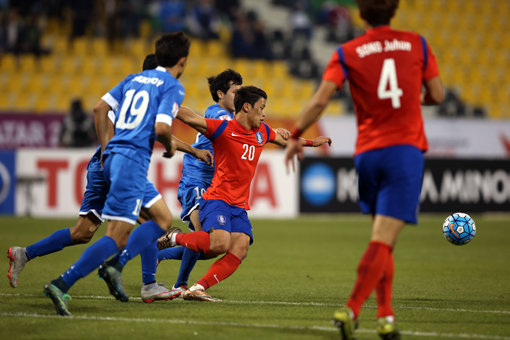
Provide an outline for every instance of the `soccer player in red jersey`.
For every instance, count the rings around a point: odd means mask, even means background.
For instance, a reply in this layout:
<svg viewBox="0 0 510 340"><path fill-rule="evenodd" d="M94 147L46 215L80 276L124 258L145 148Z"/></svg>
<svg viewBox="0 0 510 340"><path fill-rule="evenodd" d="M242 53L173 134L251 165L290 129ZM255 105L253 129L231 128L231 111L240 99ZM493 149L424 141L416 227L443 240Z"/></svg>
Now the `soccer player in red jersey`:
<svg viewBox="0 0 510 340"><path fill-rule="evenodd" d="M348 79L357 117L358 133L354 156L355 165L358 175L359 202L362 212L373 216L372 235L368 246L359 264L357 280L345 307L334 314L335 324L339 327L343 339L353 339L355 327L362 305L372 292L376 291L378 310L377 316L378 320L377 331L382 339L399 339L400 335L395 326L395 319L391 301L394 266L392 252L399 234L405 223L416 224L424 164L424 152L428 149L421 112L421 104L438 104L443 100L444 94L436 60L424 37L414 33L394 30L388 26L398 7L399 0L357 0L361 18L369 25L366 33L340 46L333 54L324 72L320 86L296 122L296 127L287 146L285 164L294 168L294 156L303 157L303 150L296 138L313 123L317 120L336 90L342 87L344 81Z"/></svg>
<svg viewBox="0 0 510 340"><path fill-rule="evenodd" d="M225 253L227 254L213 263L207 273L195 284L183 294L183 298L188 300L219 301L204 291L230 276L247 255L248 249L253 240L252 227L245 210L250 210L249 203L250 185L254 175L260 155L265 144L270 142L283 146L288 142L264 122L267 94L262 90L253 86L246 86L238 89L234 99L235 115L233 120L208 119L197 115L190 110L181 107L177 117L194 128L212 141L215 158L215 170L211 185L203 195L200 203L199 218L203 230L190 233L168 233L170 246L181 245L212 257ZM311 140L299 138L301 145L317 147L332 142L330 138L321 136Z"/></svg>

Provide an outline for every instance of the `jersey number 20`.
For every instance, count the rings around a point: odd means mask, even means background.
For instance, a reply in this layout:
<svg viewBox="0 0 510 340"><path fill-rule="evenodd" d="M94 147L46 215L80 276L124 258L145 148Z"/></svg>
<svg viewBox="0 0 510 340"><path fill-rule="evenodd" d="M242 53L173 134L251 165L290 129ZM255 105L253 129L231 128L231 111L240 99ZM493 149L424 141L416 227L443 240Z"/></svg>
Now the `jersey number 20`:
<svg viewBox="0 0 510 340"><path fill-rule="evenodd" d="M389 58L384 60L380 76L378 87L378 99L391 99L393 108L397 109L401 107L401 103L400 98L403 95L403 91L398 86L396 69L395 62L393 58Z"/></svg>
<svg viewBox="0 0 510 340"><path fill-rule="evenodd" d="M125 93L125 99L121 108L120 112L119 117L116 124L116 128L121 129L133 129L137 127L143 119L148 107L149 101L149 95L147 91L143 90L135 94L136 90L130 90Z"/></svg>

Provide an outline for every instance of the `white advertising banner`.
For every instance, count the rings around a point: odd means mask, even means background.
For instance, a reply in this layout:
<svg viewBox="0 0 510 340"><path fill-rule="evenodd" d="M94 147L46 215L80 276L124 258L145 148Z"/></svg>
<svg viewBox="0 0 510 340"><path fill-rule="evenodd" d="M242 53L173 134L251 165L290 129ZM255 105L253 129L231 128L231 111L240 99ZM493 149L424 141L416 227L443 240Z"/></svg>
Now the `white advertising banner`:
<svg viewBox="0 0 510 340"><path fill-rule="evenodd" d="M78 215L86 183L86 165L96 149L22 149L17 151L16 168L16 174L21 183L17 186L16 199L16 215L22 215L28 212L34 216L55 217L72 217ZM283 151L264 151L261 156L252 184L250 203L252 209L249 213L249 217L256 217L287 218L296 216L298 211L297 174L287 174L283 162ZM163 196L174 216L178 217L181 212L181 207L177 199L177 190L182 168L182 154L178 153L173 159L160 158L161 150L155 150L149 171L149 177Z"/></svg>
<svg viewBox="0 0 510 340"><path fill-rule="evenodd" d="M453 119L425 118L425 130L429 144L429 149L426 157L455 158L489 158L506 159L510 158L510 120L503 121L475 119ZM340 156L349 156L353 154L357 133L356 121L354 116L346 116L344 117L324 117L319 121L321 134L332 137L333 141L330 154Z"/></svg>

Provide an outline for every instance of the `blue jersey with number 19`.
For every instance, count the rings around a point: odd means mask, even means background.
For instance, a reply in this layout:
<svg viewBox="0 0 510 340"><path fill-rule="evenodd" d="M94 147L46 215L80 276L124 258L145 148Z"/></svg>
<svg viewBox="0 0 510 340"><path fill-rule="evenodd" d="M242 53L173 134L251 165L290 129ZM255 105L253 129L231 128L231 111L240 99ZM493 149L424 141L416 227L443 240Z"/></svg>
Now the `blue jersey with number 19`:
<svg viewBox="0 0 510 340"><path fill-rule="evenodd" d="M125 156L137 160L150 161L151 156L156 136L154 126L156 122L162 122L171 125L184 98L185 92L179 81L175 78L163 66L152 70L146 70L137 74L131 74L101 98L114 110L118 112L115 127L115 134L108 144L105 150L105 155L112 153L121 153Z"/></svg>

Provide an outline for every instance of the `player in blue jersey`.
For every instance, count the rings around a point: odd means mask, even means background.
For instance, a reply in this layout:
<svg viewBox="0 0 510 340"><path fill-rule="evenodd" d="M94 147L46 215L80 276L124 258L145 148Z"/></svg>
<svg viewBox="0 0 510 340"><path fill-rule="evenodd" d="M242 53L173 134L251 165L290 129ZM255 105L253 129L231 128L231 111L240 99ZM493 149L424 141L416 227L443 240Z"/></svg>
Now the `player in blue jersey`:
<svg viewBox="0 0 510 340"><path fill-rule="evenodd" d="M151 220L142 224L131 233L138 217L143 200L148 167L154 143L156 139L162 143L166 150L164 157L171 157L175 150L175 145L172 141L171 125L185 96L184 89L178 80L185 68L190 44L189 38L182 32L165 34L156 41L156 57L159 65L156 69L130 75L101 98L94 108L94 115L96 130L101 146L105 178L109 188L101 218L109 219L106 235L87 248L78 261L59 277L45 286L44 291L45 295L51 298L58 315L70 315L67 304L68 297L67 292L75 282L100 266L99 274L104 279L113 295L121 301L129 301L122 287L121 271L126 263L165 233L172 222L172 215L162 198L155 201L148 210ZM114 135L111 139L108 130L107 112L113 109L118 112ZM103 261L120 251L114 266L105 265Z"/></svg>
<svg viewBox="0 0 510 340"><path fill-rule="evenodd" d="M101 164L101 151L99 146L87 166L87 183L77 222L73 227L60 229L49 236L27 247L10 247L7 253L9 260L8 280L13 288L17 288L19 275L24 268L27 262L35 258L47 255L61 250L65 247L80 244L88 243L104 220L101 216L107 192L107 187ZM156 263L152 263L155 255L151 253L147 254L141 254L142 262L143 283L141 295L143 302L151 302L155 300L166 300L175 297L176 293L160 285L155 282L155 269ZM185 152L207 163L212 165L212 155L209 151L197 149L172 136L179 151ZM157 197L161 197L159 193L149 181L146 186L142 210L143 213ZM157 68L157 62L154 54L148 54L145 59L143 65L144 70ZM113 135L115 116L114 111L109 112L111 135ZM158 254L155 242L154 243L154 253ZM147 213L147 219L150 219Z"/></svg>
<svg viewBox="0 0 510 340"><path fill-rule="evenodd" d="M8 277L10 285L15 289L18 284L18 278L26 263L36 257L44 256L61 250L65 247L89 242L99 227L104 221L101 216L107 192L107 188L101 165L101 152L99 146L87 165L87 183L77 222L73 227L60 229L47 237L27 247L10 247L7 252L9 263ZM142 297L145 301L153 299L164 299L176 295L165 288L148 289L155 280L154 275L150 276L144 275L144 287L142 287ZM194 148L174 137L177 146L177 150L187 152L210 165L212 160L212 154L207 151ZM159 195L154 186L148 185L144 196L143 209L147 209L150 202ZM143 65L143 70L157 68L157 63L154 54L148 54L145 59ZM115 118L115 114L112 110L109 114L111 122L110 127L112 136ZM147 262L142 260L142 269L144 273L153 270L144 268L152 266L143 265Z"/></svg>

